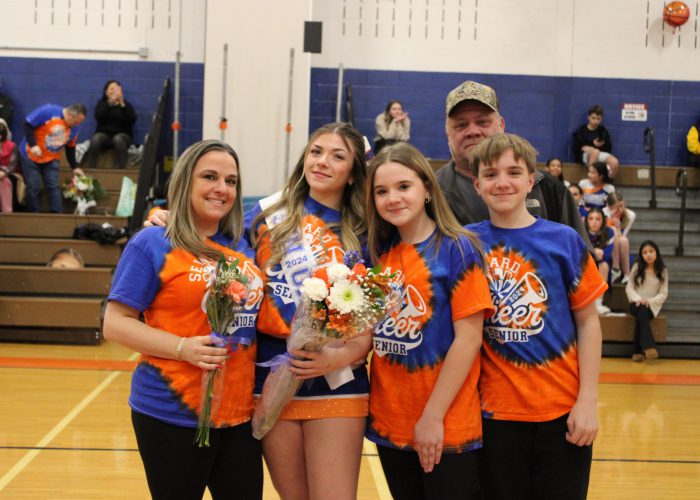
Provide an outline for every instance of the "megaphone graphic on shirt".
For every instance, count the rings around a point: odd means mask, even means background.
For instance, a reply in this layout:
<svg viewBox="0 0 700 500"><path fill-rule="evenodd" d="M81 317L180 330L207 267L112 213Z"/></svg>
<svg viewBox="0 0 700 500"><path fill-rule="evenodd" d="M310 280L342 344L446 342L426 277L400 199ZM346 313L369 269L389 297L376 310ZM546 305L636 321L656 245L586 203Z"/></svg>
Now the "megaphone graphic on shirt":
<svg viewBox="0 0 700 500"><path fill-rule="evenodd" d="M527 272L521 279L512 289L510 293L501 302L501 304L509 306L514 310L522 306L538 304L545 301L548 295L546 289L540 279L534 273Z"/></svg>

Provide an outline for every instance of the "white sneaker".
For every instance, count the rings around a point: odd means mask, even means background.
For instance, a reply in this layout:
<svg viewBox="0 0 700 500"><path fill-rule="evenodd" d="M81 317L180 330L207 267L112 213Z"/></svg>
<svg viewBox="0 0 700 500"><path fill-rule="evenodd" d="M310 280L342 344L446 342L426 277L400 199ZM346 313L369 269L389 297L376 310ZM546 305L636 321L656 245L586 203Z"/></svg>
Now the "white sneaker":
<svg viewBox="0 0 700 500"><path fill-rule="evenodd" d="M622 274L620 269L616 269L614 268L612 269L611 270L611 283L614 283L620 278L621 274Z"/></svg>
<svg viewBox="0 0 700 500"><path fill-rule="evenodd" d="M621 281L622 284L627 284L629 281L629 275L624 275Z"/></svg>
<svg viewBox="0 0 700 500"><path fill-rule="evenodd" d="M605 316L611 313L611 309L606 306L602 304L596 304L596 308L597 314L601 316Z"/></svg>

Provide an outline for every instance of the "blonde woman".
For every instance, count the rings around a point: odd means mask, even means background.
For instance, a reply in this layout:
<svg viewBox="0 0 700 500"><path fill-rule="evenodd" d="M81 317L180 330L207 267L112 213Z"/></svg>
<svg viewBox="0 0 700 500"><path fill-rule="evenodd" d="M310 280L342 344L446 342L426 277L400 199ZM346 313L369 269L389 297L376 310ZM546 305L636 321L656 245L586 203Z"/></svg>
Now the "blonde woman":
<svg viewBox="0 0 700 500"><path fill-rule="evenodd" d="M302 280L316 267L342 262L346 251L362 251L361 240L366 233L364 200L366 172L363 137L353 128L343 122L323 126L311 134L309 142L282 191L261 201L246 216L258 264L264 273L265 295L258 320L258 360L265 362L286 352L286 340L296 308L295 303ZM372 340L367 336L347 342L343 347L327 347L319 353L293 351L292 370L301 378L308 380L283 411L278 421L262 440L264 456L274 485L283 499L323 499L348 500L356 498L364 428L368 409L368 378L364 362ZM352 374L353 379L333 390L324 376L339 370ZM260 392L270 368L257 367L255 394ZM351 371L347 367L360 364Z"/></svg>
<svg viewBox="0 0 700 500"><path fill-rule="evenodd" d="M152 497L163 499L201 499L206 486L214 498L262 498L262 463L260 443L252 437L250 422L253 405L254 366L256 351L254 325L262 296L262 276L254 263L252 250L244 237L239 159L231 146L219 141L209 140L191 145L180 158L171 177L168 195L170 209L168 227L148 227L136 234L127 244L116 271L105 315L104 336L143 354L134 373L129 401L132 411L132 422ZM243 311L239 313L235 334L249 339L251 345L241 345L233 352L219 345L211 336L203 301L208 282L221 255L232 261L238 258L238 267L251 284ZM224 367L223 396L219 411L213 418L209 447L201 448L194 444L203 371ZM142 313L146 323L138 321Z"/></svg>

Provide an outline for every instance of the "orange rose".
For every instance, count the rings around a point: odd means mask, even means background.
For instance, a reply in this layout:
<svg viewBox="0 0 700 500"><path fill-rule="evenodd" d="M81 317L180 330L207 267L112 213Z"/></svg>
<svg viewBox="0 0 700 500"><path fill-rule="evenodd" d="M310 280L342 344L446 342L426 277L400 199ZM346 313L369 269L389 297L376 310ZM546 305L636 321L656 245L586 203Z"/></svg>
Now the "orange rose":
<svg viewBox="0 0 700 500"><path fill-rule="evenodd" d="M246 298L247 294L247 290L241 282L234 280L228 286L225 291L225 294L230 296L235 303L241 303Z"/></svg>

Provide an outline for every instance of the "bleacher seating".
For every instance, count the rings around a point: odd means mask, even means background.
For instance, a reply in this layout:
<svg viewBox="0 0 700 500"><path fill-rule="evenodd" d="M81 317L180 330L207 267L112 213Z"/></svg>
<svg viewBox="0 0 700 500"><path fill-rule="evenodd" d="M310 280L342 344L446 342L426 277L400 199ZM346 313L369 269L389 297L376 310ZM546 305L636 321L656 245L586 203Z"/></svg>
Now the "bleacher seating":
<svg viewBox="0 0 700 500"><path fill-rule="evenodd" d="M120 248L115 245L101 245L94 241L70 239L74 227L90 222L108 222L117 227L126 225L126 218L103 216L98 217L69 215L12 213L0 215L0 340L84 343L95 343L100 341L101 313L104 299L108 293L113 269L120 255ZM84 269L48 269L45 264L56 250L71 246L82 255L86 265Z"/></svg>

